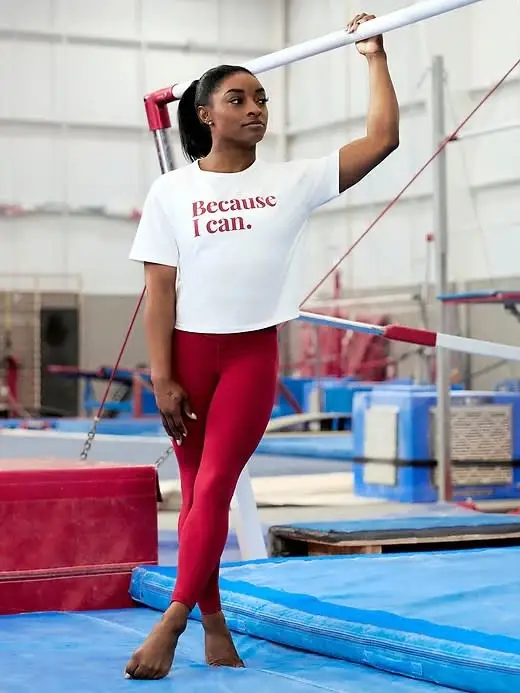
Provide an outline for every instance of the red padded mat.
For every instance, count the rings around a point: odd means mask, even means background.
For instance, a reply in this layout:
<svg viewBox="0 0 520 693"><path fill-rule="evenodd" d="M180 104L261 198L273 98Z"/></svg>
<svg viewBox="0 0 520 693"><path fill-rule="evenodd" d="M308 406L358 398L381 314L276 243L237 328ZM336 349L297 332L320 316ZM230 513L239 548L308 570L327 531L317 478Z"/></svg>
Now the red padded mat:
<svg viewBox="0 0 520 693"><path fill-rule="evenodd" d="M0 613L31 611L122 608L131 604L128 592L131 571L137 565L156 564L158 559L157 518L157 474L154 466L133 466L58 460L0 460Z"/></svg>

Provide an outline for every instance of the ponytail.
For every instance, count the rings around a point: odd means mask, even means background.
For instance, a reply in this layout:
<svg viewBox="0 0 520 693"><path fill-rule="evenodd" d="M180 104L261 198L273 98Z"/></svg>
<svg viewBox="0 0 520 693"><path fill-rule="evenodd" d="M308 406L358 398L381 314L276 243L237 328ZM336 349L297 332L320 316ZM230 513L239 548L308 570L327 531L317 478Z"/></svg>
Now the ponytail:
<svg viewBox="0 0 520 693"><path fill-rule="evenodd" d="M241 66L229 65L220 65L205 72L200 79L191 83L182 96L178 105L178 121L181 144L185 156L188 160L195 161L208 155L212 146L212 136L210 128L199 120L197 108L201 106L207 106L210 102L211 96L225 78L233 74L241 72L252 74L248 69Z"/></svg>
<svg viewBox="0 0 520 693"><path fill-rule="evenodd" d="M208 155L211 149L212 143L211 133L209 127L200 121L197 110L196 92L199 81L196 80L186 89L179 102L178 107L178 120L180 139L183 152L186 158L191 161L195 161Z"/></svg>

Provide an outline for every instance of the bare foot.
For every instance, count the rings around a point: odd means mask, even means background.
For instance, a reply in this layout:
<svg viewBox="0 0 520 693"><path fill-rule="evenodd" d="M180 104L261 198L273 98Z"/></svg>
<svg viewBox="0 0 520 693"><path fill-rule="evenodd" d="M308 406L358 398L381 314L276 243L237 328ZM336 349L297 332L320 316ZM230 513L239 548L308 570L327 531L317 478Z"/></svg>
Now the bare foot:
<svg viewBox="0 0 520 693"><path fill-rule="evenodd" d="M202 622L204 627L205 635L205 647L206 663L211 666L224 666L236 668L242 668L245 666L238 654L232 639L231 634L227 626L223 613L221 612L208 616L203 616Z"/></svg>
<svg viewBox="0 0 520 693"><path fill-rule="evenodd" d="M182 604L172 604L140 647L134 652L125 669L125 677L136 679L160 679L167 676L172 666L176 647L179 637L186 628L188 612Z"/></svg>

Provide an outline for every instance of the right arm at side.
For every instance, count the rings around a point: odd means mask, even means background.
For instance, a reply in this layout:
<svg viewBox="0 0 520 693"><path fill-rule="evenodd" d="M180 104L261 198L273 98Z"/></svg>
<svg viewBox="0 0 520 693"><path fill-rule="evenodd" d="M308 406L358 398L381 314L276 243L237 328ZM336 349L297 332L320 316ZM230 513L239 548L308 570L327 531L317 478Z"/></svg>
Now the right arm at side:
<svg viewBox="0 0 520 693"><path fill-rule="evenodd" d="M173 375L171 371L172 357L171 347L173 330L175 325L176 285L177 268L173 267L149 263L145 263L146 302L144 314L145 332L150 361L151 378L154 389L171 383Z"/></svg>

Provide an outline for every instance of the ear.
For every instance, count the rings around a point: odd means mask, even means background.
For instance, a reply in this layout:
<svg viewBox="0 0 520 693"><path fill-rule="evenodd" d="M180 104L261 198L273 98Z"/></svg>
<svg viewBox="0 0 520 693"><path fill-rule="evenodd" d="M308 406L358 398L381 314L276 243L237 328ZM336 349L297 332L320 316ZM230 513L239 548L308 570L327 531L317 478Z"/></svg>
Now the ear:
<svg viewBox="0 0 520 693"><path fill-rule="evenodd" d="M210 117L209 112L207 108L203 106L199 106L197 110L200 121L204 124L208 126L210 125L211 118Z"/></svg>

